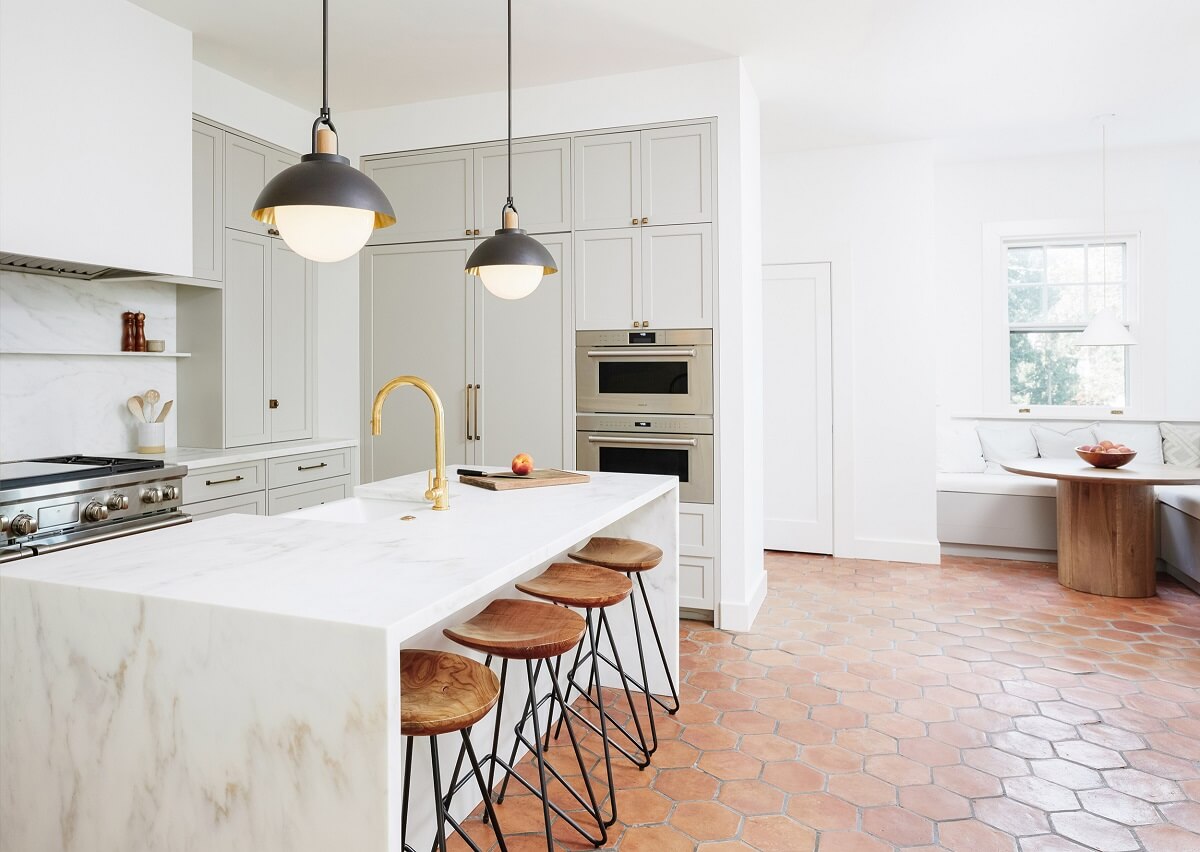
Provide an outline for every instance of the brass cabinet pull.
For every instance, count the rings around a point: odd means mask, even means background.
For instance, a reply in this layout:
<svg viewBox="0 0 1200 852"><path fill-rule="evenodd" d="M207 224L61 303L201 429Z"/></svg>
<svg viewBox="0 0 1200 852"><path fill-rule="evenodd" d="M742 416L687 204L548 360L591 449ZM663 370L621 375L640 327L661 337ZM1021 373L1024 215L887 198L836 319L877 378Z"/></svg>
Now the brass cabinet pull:
<svg viewBox="0 0 1200 852"><path fill-rule="evenodd" d="M642 328L646 328L650 327L650 324L648 320L643 320L642 323Z"/></svg>
<svg viewBox="0 0 1200 852"><path fill-rule="evenodd" d="M269 236L280 236L280 231L275 228L269 228L267 232Z"/></svg>
<svg viewBox="0 0 1200 852"><path fill-rule="evenodd" d="M298 466L297 469L299 471L304 471L324 468L328 466L328 463L322 462L314 465L304 466Z"/></svg>
<svg viewBox="0 0 1200 852"><path fill-rule="evenodd" d="M244 480L243 476L239 475L232 478L220 480L205 480L205 486L213 486L223 484L235 483Z"/></svg>
<svg viewBox="0 0 1200 852"><path fill-rule="evenodd" d="M465 235L471 235L472 233L471 229L466 229L465 231Z"/></svg>
<svg viewBox="0 0 1200 852"><path fill-rule="evenodd" d="M269 409L274 410L279 408L279 401L276 399L269 399Z"/></svg>
<svg viewBox="0 0 1200 852"><path fill-rule="evenodd" d="M635 320L632 324L634 328L636 328L640 327L640 322Z"/></svg>
<svg viewBox="0 0 1200 852"><path fill-rule="evenodd" d="M465 423L466 437L467 442L472 440L471 417L471 401L473 385L469 383L466 386L466 421Z"/></svg>
<svg viewBox="0 0 1200 852"><path fill-rule="evenodd" d="M648 217L643 217L641 220L641 224L646 225L644 224L648 224Z"/></svg>
<svg viewBox="0 0 1200 852"><path fill-rule="evenodd" d="M636 225L640 222L639 221L636 217L632 219L632 225Z"/></svg>
<svg viewBox="0 0 1200 852"><path fill-rule="evenodd" d="M474 440L481 440L479 424L479 413L481 406L480 396L481 388L481 384L474 384L475 394L474 430Z"/></svg>
<svg viewBox="0 0 1200 852"><path fill-rule="evenodd" d="M479 229L474 229L473 232L474 235L479 235L480 233Z"/></svg>

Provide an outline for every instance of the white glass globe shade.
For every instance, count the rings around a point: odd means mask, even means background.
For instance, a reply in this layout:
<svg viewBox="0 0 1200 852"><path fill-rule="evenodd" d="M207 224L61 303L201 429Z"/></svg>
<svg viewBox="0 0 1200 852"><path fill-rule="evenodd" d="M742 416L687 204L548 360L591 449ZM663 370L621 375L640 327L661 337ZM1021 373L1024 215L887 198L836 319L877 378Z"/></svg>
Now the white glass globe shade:
<svg viewBox="0 0 1200 852"><path fill-rule="evenodd" d="M336 262L352 256L362 248L371 235L375 219L375 212L364 209L317 205L289 205L275 207L275 222L282 238L291 249L304 258L319 262Z"/></svg>
<svg viewBox="0 0 1200 852"><path fill-rule="evenodd" d="M492 265L480 267L479 275L485 287L493 294L502 299L514 300L528 296L536 289L543 276L543 267L532 265Z"/></svg>

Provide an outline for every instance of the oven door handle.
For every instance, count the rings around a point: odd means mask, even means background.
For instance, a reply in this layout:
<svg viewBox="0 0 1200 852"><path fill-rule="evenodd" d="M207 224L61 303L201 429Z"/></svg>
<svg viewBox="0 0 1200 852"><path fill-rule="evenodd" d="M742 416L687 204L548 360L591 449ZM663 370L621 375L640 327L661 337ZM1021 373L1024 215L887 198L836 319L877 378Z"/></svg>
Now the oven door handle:
<svg viewBox="0 0 1200 852"><path fill-rule="evenodd" d="M593 435L589 435L587 439L589 443L620 444L639 445L686 446L697 447L697 439L659 438L650 437L624 438L615 438Z"/></svg>
<svg viewBox="0 0 1200 852"><path fill-rule="evenodd" d="M29 546L35 548L38 555L56 552L102 541L106 541L192 522L191 516L179 514L165 519L154 519L148 522L135 526L127 526L59 543L47 545L40 545L35 542L30 542Z"/></svg>
<svg viewBox="0 0 1200 852"><path fill-rule="evenodd" d="M632 348L630 349L612 349L588 350L587 354L589 358L624 357L634 356L639 357L658 357L662 356L695 358L697 354L695 349L689 349L675 348L671 349L659 348L648 348L642 349Z"/></svg>

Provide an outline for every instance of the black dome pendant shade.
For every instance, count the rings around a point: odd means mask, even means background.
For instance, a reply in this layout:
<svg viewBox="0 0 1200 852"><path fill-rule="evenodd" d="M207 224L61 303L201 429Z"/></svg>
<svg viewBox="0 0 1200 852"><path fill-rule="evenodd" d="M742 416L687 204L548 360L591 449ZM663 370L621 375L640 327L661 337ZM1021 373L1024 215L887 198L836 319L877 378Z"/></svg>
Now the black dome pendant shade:
<svg viewBox="0 0 1200 852"><path fill-rule="evenodd" d="M540 268L541 272L536 278L558 272L554 258L546 247L520 227L512 193L512 1L507 1L507 76L508 120L507 144L508 196L502 211L502 226L489 238L476 247L469 257L466 266L466 273L478 275L489 290L502 298L521 298L537 286L533 281L528 290L518 287L515 292L520 295L504 295L503 286L493 280L486 270L490 267L525 267Z"/></svg>
<svg viewBox="0 0 1200 852"><path fill-rule="evenodd" d="M350 164L349 159L337 153L336 129L331 119L328 91L328 0L323 0L323 105L312 127L312 152L301 156L301 162L282 171L266 184L256 199L251 215L255 220L277 226L276 207L321 207L368 211L374 214L371 230L390 226L396 222L394 211L385 194L371 179ZM285 229L282 235L292 248L302 255L317 260L289 239Z"/></svg>

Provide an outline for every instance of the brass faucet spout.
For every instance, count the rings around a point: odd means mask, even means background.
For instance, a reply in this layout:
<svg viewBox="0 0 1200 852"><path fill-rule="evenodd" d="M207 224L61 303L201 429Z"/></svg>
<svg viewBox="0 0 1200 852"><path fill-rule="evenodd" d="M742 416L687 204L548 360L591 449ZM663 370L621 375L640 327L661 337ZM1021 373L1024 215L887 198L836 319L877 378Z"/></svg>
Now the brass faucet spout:
<svg viewBox="0 0 1200 852"><path fill-rule="evenodd" d="M382 429L382 408L386 399L396 388L406 385L413 386L424 392L432 405L434 416L435 465L434 480L425 494L426 498L433 501L435 510L445 510L449 508L448 484L445 471L444 409L441 401L434 389L424 380L415 376L407 375L394 378L385 384L376 395L372 406L371 425L372 436L380 436Z"/></svg>

